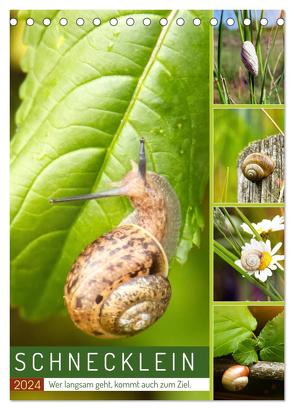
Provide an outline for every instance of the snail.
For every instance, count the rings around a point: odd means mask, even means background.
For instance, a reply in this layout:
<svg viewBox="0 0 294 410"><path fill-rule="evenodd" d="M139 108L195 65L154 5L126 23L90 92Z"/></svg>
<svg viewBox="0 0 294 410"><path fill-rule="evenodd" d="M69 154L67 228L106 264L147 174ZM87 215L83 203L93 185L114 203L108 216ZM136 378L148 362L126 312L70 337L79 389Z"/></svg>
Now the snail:
<svg viewBox="0 0 294 410"><path fill-rule="evenodd" d="M255 77L258 75L258 59L255 48L252 42L248 41L245 41L242 46L241 53L241 59L247 70Z"/></svg>
<svg viewBox="0 0 294 410"><path fill-rule="evenodd" d="M234 365L230 367L224 372L224 373L222 377L222 383L225 389L229 390L230 391L239 391L243 389L247 386L248 382L249 369L247 366L239 365Z"/></svg>
<svg viewBox="0 0 294 410"><path fill-rule="evenodd" d="M274 171L275 165L274 161L266 155L261 153L252 153L246 157L241 165L242 172L246 178L253 182L258 182L270 175Z"/></svg>
<svg viewBox="0 0 294 410"><path fill-rule="evenodd" d="M241 264L244 269L249 272L253 272L259 269L259 268L261 264L262 256L263 256L262 252L256 249L250 249L252 250L242 251L241 256Z"/></svg>
<svg viewBox="0 0 294 410"><path fill-rule="evenodd" d="M163 315L168 305L171 295L171 287L167 278L168 272L168 261L175 251L179 235L181 221L180 206L177 196L170 184L165 178L155 173L146 171L146 160L144 139L140 139L139 163L132 162L132 168L120 182L116 183L116 187L106 191L71 197L50 200L51 204L79 200L86 200L117 196L127 196L135 210L110 232L103 235L89 244L78 257L68 274L64 289L64 299L69 315L76 326L86 333L97 337L110 338L119 338L133 335L147 328Z"/></svg>

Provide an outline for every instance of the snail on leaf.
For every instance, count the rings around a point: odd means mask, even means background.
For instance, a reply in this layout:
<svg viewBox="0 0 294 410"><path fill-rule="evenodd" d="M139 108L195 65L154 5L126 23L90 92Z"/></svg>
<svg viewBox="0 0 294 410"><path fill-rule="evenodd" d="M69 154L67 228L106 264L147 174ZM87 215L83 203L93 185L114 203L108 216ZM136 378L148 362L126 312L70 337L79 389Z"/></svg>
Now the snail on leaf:
<svg viewBox="0 0 294 410"><path fill-rule="evenodd" d="M50 200L53 204L82 200L91 200L116 196L127 196L135 210L110 232L103 235L88 245L78 257L68 274L64 289L64 299L69 314L76 326L86 333L103 338L119 338L133 335L147 328L163 315L168 305L171 295L171 287L167 278L168 272L168 260L175 252L179 236L181 221L180 204L175 192L167 180L158 174L146 170L146 161L144 140L140 139L139 165L132 161L132 168L116 187L106 191Z"/></svg>

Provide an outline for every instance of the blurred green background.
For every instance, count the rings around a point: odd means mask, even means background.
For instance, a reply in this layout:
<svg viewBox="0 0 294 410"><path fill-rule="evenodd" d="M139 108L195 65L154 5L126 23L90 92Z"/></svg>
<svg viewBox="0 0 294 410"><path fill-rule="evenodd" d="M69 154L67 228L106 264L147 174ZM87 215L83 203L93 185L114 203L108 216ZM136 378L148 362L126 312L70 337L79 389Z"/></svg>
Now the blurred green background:
<svg viewBox="0 0 294 410"><path fill-rule="evenodd" d="M201 237L201 248L193 248L186 263L182 266L175 262L172 264L169 274L173 292L170 304L166 312L160 320L147 330L133 337L114 341L99 339L84 334L74 326L66 313L62 316L53 317L49 320L39 323L33 323L23 320L16 309L11 309L11 345L28 346L40 345L47 346L147 346L209 346L209 288L208 217L208 192L207 190L203 207L205 223L205 228ZM39 392L11 392L11 398L15 400L33 399L38 400L74 399L79 400L132 399L143 400L147 399L208 400L210 396L210 392ZM19 89L24 78L20 68L20 61L26 50L22 40L24 25L23 21L11 31L11 127L11 138L15 131L15 114L20 103L19 94Z"/></svg>
<svg viewBox="0 0 294 410"><path fill-rule="evenodd" d="M214 112L214 142L213 146L214 154L214 202L220 203L223 202L237 202L237 162L239 154L252 142L258 140L280 133L273 121L274 121L283 132L284 128L284 109L265 109L266 113L273 119L271 121L262 109L216 109Z"/></svg>
<svg viewBox="0 0 294 410"><path fill-rule="evenodd" d="M214 301L242 301L246 300L257 301L267 301L267 297L256 287L240 276L240 274L224 261L216 254L214 254ZM272 219L277 215L284 216L284 208L238 207L252 223L257 223L264 219ZM284 295L284 275L280 276L278 273L274 272L272 278L270 278L271 282L280 293L282 295ZM226 208L248 243L252 237L244 232L240 226L243 222L236 212L234 208ZM284 231L278 231L270 234L267 239L270 239L272 248L279 242L284 243ZM217 229L214 229L214 239L226 248L233 252L233 250ZM277 254L284 254L284 246L282 246Z"/></svg>

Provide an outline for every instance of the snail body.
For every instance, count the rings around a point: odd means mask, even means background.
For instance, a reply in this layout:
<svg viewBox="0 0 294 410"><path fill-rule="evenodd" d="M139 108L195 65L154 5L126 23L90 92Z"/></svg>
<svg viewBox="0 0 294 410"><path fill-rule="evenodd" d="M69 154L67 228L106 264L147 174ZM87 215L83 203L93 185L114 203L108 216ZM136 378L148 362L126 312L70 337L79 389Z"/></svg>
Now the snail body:
<svg viewBox="0 0 294 410"><path fill-rule="evenodd" d="M241 252L241 264L244 269L249 272L253 272L259 269L261 263L262 253L262 252L256 249L246 250Z"/></svg>
<svg viewBox="0 0 294 410"><path fill-rule="evenodd" d="M118 187L104 192L54 200L51 202L64 202L83 199L93 199L114 196L127 196L134 208L133 212L123 220L119 226L98 238L85 248L83 252L79 255L68 274L64 289L64 300L69 314L74 324L84 332L97 337L108 338L119 338L133 335L151 326L165 311L171 296L171 287L167 278L168 272L168 260L174 253L179 235L180 221L180 205L175 193L166 179L157 174L145 170L145 160L144 141L141 140L140 161L138 165L133 162L131 171L118 183Z"/></svg>
<svg viewBox="0 0 294 410"><path fill-rule="evenodd" d="M250 41L245 41L242 46L241 53L241 59L247 70L255 77L258 75L258 59L255 48L252 42Z"/></svg>
<svg viewBox="0 0 294 410"><path fill-rule="evenodd" d="M265 154L259 153L252 153L246 157L241 165L241 169L243 173L246 178L253 182L258 182L267 177L273 172L275 168L275 164L273 160Z"/></svg>
<svg viewBox="0 0 294 410"><path fill-rule="evenodd" d="M227 369L224 373L222 377L222 383L225 389L229 390L230 391L239 391L243 389L247 386L248 382L249 368L246 366L238 365L234 365Z"/></svg>

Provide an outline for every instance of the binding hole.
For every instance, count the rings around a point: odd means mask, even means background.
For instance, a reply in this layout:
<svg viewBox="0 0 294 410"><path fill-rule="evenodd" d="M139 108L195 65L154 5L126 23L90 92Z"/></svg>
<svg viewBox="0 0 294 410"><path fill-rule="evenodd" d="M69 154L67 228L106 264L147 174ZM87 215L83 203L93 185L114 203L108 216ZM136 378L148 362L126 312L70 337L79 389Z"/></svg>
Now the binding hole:
<svg viewBox="0 0 294 410"><path fill-rule="evenodd" d="M34 19L33 18L29 18L26 20L26 24L29 26L32 26L34 23Z"/></svg>
<svg viewBox="0 0 294 410"><path fill-rule="evenodd" d="M135 22L133 18L127 18L126 20L126 24L129 26L133 26Z"/></svg>
<svg viewBox="0 0 294 410"><path fill-rule="evenodd" d="M19 21L15 18L11 18L10 21L10 25L12 26L16 26L18 22Z"/></svg>
<svg viewBox="0 0 294 410"><path fill-rule="evenodd" d="M84 24L84 19L83 18L79 18L76 20L76 24L79 26L83 26Z"/></svg>
<svg viewBox="0 0 294 410"><path fill-rule="evenodd" d="M228 18L227 21L226 20L228 26L233 26L235 22L233 18Z"/></svg>
<svg viewBox="0 0 294 410"><path fill-rule="evenodd" d="M48 18L44 18L43 21L43 25L45 26L49 26L51 24L51 20Z"/></svg>
<svg viewBox="0 0 294 410"><path fill-rule="evenodd" d="M101 24L101 20L98 18L94 18L93 21L93 25L98 26Z"/></svg>
<svg viewBox="0 0 294 410"><path fill-rule="evenodd" d="M61 18L59 22L61 26L66 26L68 24L68 20L65 18Z"/></svg>
<svg viewBox="0 0 294 410"><path fill-rule="evenodd" d="M212 26L216 26L218 24L218 20L215 18L211 18L210 23Z"/></svg>
<svg viewBox="0 0 294 410"><path fill-rule="evenodd" d="M266 18L262 18L260 21L260 23L262 26L266 26L268 24L268 20Z"/></svg>
<svg viewBox="0 0 294 410"><path fill-rule="evenodd" d="M116 26L118 24L118 20L115 18L111 18L109 22L111 26Z"/></svg>
<svg viewBox="0 0 294 410"><path fill-rule="evenodd" d="M143 23L145 26L149 26L151 23L151 19L149 18L145 18L143 19Z"/></svg>

